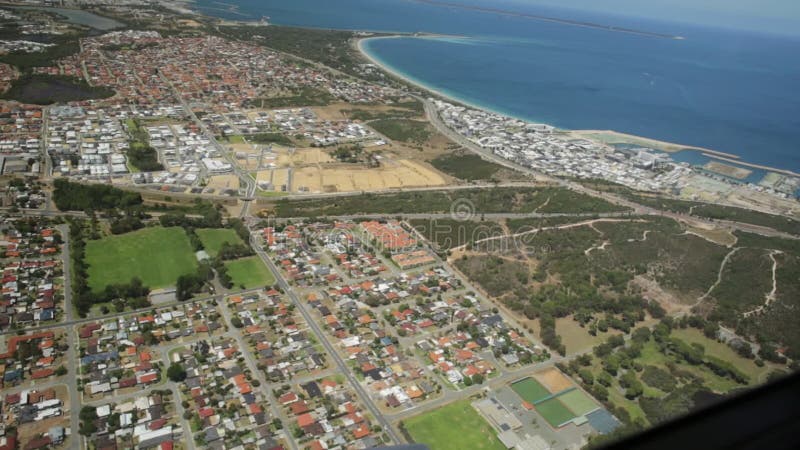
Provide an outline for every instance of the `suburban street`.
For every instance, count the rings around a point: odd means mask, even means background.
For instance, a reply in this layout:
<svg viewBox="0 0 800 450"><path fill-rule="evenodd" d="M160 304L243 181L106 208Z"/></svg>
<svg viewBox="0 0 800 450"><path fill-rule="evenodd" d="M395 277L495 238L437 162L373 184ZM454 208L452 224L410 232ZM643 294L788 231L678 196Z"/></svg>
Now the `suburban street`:
<svg viewBox="0 0 800 450"><path fill-rule="evenodd" d="M261 247L256 237L251 234L251 245L258 255L273 273L276 278L278 285L289 297L301 313L308 324L316 336L334 360L340 373L344 375L377 422L381 425L382 429L386 432L394 443L402 443L403 441L391 425L381 413L372 401L370 397L349 369L339 354L326 337L313 318L306 309L304 305L298 298L281 273Z"/></svg>

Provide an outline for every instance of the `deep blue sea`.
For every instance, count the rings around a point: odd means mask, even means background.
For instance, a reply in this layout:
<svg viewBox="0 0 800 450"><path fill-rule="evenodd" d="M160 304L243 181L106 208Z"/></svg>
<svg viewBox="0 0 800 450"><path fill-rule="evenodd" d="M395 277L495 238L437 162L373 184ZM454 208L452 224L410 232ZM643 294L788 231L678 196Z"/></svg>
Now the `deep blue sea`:
<svg viewBox="0 0 800 450"><path fill-rule="evenodd" d="M382 62L419 83L463 101L509 115L569 129L610 129L655 139L708 148L739 155L743 161L800 171L800 37L762 34L568 10L527 5L501 0L449 0L454 2L682 36L683 41L547 22L529 18L400 0L225 0L221 2L197 0L195 8L208 14L233 19L257 19L267 15L276 24L326 28L439 33L462 36L458 38L407 38L370 40L365 49Z"/></svg>

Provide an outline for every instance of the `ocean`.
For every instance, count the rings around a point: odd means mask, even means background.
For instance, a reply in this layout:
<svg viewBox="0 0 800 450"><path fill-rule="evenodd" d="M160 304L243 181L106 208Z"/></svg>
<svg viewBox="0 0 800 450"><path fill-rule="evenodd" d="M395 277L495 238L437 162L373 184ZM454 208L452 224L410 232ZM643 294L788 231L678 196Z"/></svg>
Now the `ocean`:
<svg viewBox="0 0 800 450"><path fill-rule="evenodd" d="M655 139L711 149L738 155L743 161L800 172L800 57L800 38L689 25L488 0L449 0L481 8L493 8L684 37L676 39L537 20L533 18L408 0L225 0L221 2L197 0L194 8L209 15L244 20L268 16L271 23L307 27L449 34L453 37L377 39L365 42L365 48L374 58L420 84L467 103L526 120L542 122L566 129L609 129ZM699 162L697 154L683 158Z"/></svg>

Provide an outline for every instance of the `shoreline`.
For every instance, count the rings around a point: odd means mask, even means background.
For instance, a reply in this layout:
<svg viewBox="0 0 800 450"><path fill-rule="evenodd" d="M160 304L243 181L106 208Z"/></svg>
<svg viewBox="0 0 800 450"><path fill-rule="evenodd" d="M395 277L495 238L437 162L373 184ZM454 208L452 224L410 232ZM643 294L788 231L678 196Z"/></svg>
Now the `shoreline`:
<svg viewBox="0 0 800 450"><path fill-rule="evenodd" d="M406 74L397 71L389 66L378 58L372 55L367 51L363 47L366 42L371 40L390 39L416 37L412 35L397 35L383 36L365 37L357 39L354 48L359 51L363 57L389 75L428 93L471 108L489 111L496 114L508 115L484 106L477 105L468 101L456 97L426 85L422 82L414 79ZM417 38L429 38L433 39L441 37L451 37L449 36L432 36L425 35Z"/></svg>
<svg viewBox="0 0 800 450"><path fill-rule="evenodd" d="M694 151L712 159L717 159L731 163L800 178L800 174L787 169L782 169L743 161L739 155L724 152L707 148L664 141L646 137L629 134L613 130L567 129L555 127L560 131L572 134L579 138L592 139L590 135L595 134L618 137L621 143L641 144L652 146L655 150L659 150L669 153L676 153L682 151ZM364 46L368 40L405 38L418 36L393 34L388 36L381 36L358 38L354 46L366 60L375 65L388 74L421 90L455 103L467 106L472 108L520 120L529 121L528 119L521 118L483 105L479 105L432 87L408 75L398 71L368 52ZM418 37L434 39L448 36L425 35Z"/></svg>

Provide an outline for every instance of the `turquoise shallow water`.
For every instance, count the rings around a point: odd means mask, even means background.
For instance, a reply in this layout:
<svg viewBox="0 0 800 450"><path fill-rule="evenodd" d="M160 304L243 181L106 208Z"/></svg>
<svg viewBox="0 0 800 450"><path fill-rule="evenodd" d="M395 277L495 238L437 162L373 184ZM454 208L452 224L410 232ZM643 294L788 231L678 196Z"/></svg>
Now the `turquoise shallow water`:
<svg viewBox="0 0 800 450"><path fill-rule="evenodd" d="M392 31L421 31L461 35L465 38L429 39L409 38L370 40L365 45L367 51L387 65L425 85L462 100L503 113L572 129L607 129L736 154L748 162L800 171L800 57L800 39L781 36L742 32L530 6L503 6L503 2L460 0L471 5L514 8L518 11L686 37L678 40L548 22L503 14L434 5L405 0L295 0L291 2L266 0L227 0L223 3L199 0L196 7L207 13L230 18L255 19L268 15L273 23L301 26ZM228 5L238 5L234 13Z"/></svg>

